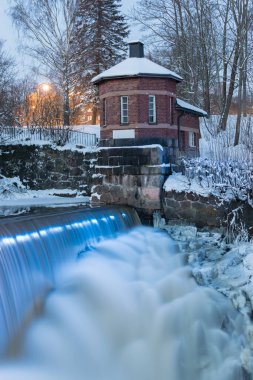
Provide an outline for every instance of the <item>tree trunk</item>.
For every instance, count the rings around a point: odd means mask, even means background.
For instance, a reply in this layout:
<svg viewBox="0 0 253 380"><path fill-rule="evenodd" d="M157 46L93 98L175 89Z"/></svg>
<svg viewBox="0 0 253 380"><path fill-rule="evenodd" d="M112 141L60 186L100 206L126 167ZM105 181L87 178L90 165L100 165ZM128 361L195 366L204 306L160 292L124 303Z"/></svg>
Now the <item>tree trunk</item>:
<svg viewBox="0 0 253 380"><path fill-rule="evenodd" d="M219 130L225 130L229 113L230 107L231 107L232 99L234 93L236 76L238 68L238 62L240 53L239 48L239 36L237 36L237 40L235 45L235 49L233 62L231 70L230 83L228 93L226 97L226 102L225 102L223 111L221 117L219 126Z"/></svg>
<svg viewBox="0 0 253 380"><path fill-rule="evenodd" d="M242 87L243 85L242 104L242 108L243 116L246 117L247 115L247 79L248 59L248 30L249 26L248 13L248 1L246 1L244 9L245 30L244 47L244 61L243 78L243 82Z"/></svg>
<svg viewBox="0 0 253 380"><path fill-rule="evenodd" d="M239 75L238 94L238 110L236 124L235 130L234 145L235 146L239 144L240 132L241 121L242 107L242 94L243 76L243 52L241 52L240 59L240 68Z"/></svg>
<svg viewBox="0 0 253 380"><path fill-rule="evenodd" d="M64 97L64 102L63 117L63 121L64 127L67 126L67 127L70 126L70 108L69 95L69 91L68 86L65 90Z"/></svg>
<svg viewBox="0 0 253 380"><path fill-rule="evenodd" d="M96 105L93 105L92 112L92 122L91 120L92 125L96 125L97 123L97 118L98 110Z"/></svg>

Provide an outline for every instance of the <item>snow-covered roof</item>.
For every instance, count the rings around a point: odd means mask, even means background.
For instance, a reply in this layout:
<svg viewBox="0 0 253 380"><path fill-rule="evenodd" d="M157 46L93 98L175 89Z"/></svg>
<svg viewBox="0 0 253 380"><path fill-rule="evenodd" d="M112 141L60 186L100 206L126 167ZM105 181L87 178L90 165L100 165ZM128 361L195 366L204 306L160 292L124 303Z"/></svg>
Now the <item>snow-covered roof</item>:
<svg viewBox="0 0 253 380"><path fill-rule="evenodd" d="M208 115L207 112L193 105L178 98L176 100L176 108L190 113L195 114L199 116L205 117Z"/></svg>
<svg viewBox="0 0 253 380"><path fill-rule="evenodd" d="M171 78L180 81L184 79L174 72L167 69L162 66L155 63L144 57L140 58L132 57L133 58L128 58L118 64L107 70L101 73L92 79L92 83L97 83L104 79L129 77L136 76L164 77Z"/></svg>

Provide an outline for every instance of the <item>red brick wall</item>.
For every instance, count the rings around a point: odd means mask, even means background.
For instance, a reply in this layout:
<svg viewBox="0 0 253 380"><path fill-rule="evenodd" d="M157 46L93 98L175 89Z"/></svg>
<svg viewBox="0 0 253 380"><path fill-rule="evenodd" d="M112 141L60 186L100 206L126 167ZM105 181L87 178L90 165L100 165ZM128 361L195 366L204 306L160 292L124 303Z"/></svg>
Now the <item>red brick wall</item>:
<svg viewBox="0 0 253 380"><path fill-rule="evenodd" d="M175 95L176 87L176 83L174 80L162 78L125 78L123 79L115 79L106 81L99 84L99 93L100 97L106 96L106 125L120 125L120 96L124 95L124 91L134 92L135 91L143 91L147 94L128 94L129 98L129 124L134 123L148 123L148 95L156 94L157 124L162 123L171 123L170 112L170 101L171 95L167 94L168 92ZM102 122L104 120L102 102L101 103L100 113ZM161 95L155 93L155 91L162 91L165 93Z"/></svg>
<svg viewBox="0 0 253 380"><path fill-rule="evenodd" d="M109 92L135 90L158 90L167 91L171 92L175 94L176 92L176 81L172 79L162 78L135 77L137 78L132 78L112 79L104 81L99 84L99 95L101 96Z"/></svg>
<svg viewBox="0 0 253 380"><path fill-rule="evenodd" d="M135 131L136 137L149 137L149 138L153 137L162 138L160 137L166 138L170 138L177 139L177 130L173 129L165 128L161 128L154 126L155 127L151 129L139 128Z"/></svg>
<svg viewBox="0 0 253 380"><path fill-rule="evenodd" d="M135 129L135 137L138 138L166 138L177 139L177 130L173 129L165 128L160 128L157 126L152 127L154 128L141 128ZM104 139L112 139L112 135L113 133L111 129L107 129L105 128L101 130L101 138Z"/></svg>
<svg viewBox="0 0 253 380"><path fill-rule="evenodd" d="M172 79L158 78L146 78L142 77L140 78L139 79L139 88L143 90L158 90L167 91L171 92L175 94L176 92L176 87L177 83L176 81Z"/></svg>
<svg viewBox="0 0 253 380"><path fill-rule="evenodd" d="M180 118L180 125L185 127L194 128L197 130L199 130L199 117L196 115L184 115L184 116ZM174 121L176 125L177 123L177 118L181 111L175 110L175 119Z"/></svg>
<svg viewBox="0 0 253 380"><path fill-rule="evenodd" d="M106 128L101 129L101 139L112 139L112 128L117 128L121 129L120 122L120 96L127 95L129 103L129 128L132 129L134 124L139 124L139 127L135 129L135 134L136 138L149 138L153 137L160 138L170 138L177 139L177 128L164 128L164 124L177 126L177 122L180 112L174 109L173 118L171 112L171 98L173 107L175 106L176 81L172 79L158 78L137 77L133 78L112 79L104 81L99 84L99 91L100 97L106 101ZM181 131L181 141L183 145L187 147L189 139L188 132L184 128L192 128L199 137L199 117L194 115L185 115L180 118ZM140 128L140 124L145 124L148 126L148 95L156 95L156 101L157 121L152 128L146 127ZM101 107L101 122L103 119L103 107ZM160 95L157 91L163 92Z"/></svg>

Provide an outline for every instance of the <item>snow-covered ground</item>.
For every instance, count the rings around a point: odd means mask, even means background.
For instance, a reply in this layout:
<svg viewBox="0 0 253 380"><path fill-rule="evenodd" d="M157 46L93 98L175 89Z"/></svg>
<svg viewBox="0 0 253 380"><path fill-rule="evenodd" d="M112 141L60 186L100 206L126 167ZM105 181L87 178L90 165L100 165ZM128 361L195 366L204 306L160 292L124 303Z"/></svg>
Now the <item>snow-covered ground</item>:
<svg viewBox="0 0 253 380"><path fill-rule="evenodd" d="M42 206L47 207L69 207L80 204L85 204L89 203L89 197L83 195L77 191L69 189L65 189L61 190L57 189L40 190L36 191L27 189L22 183L18 177L8 178L0 175L0 216L7 216L20 214L28 211L30 207L38 207Z"/></svg>
<svg viewBox="0 0 253 380"><path fill-rule="evenodd" d="M212 115L209 119L201 118L200 123L201 138L200 141L200 153L201 157L205 157L217 161L236 161L238 162L243 161L248 163L252 168L253 162L253 153L252 149L253 139L253 127L252 116L243 117L241 120L240 136L238 145L234 146L234 141L236 121L237 117L234 115L229 115L226 130L218 133L219 115Z"/></svg>
<svg viewBox="0 0 253 380"><path fill-rule="evenodd" d="M97 138L100 138L100 129L101 131L100 125L77 125L72 127L73 130L85 133L94 134L95 134Z"/></svg>
<svg viewBox="0 0 253 380"><path fill-rule="evenodd" d="M241 160L220 160L212 158L202 157L191 159L183 159L184 172L182 173L173 172L168 178L163 186L165 191L190 192L206 197L211 194L218 198L221 202L224 201L239 200L248 202L253 207L253 164L246 159L241 158Z"/></svg>

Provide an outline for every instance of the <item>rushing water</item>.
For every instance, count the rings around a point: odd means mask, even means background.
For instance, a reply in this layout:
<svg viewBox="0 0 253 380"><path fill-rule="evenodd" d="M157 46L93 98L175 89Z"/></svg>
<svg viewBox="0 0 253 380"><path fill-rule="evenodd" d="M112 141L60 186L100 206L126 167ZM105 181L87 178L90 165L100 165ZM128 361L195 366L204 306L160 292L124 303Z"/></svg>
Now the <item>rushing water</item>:
<svg viewBox="0 0 253 380"><path fill-rule="evenodd" d="M102 239L116 237L118 233L122 232L139 223L139 219L136 213L128 208L99 208L74 211L57 212L29 217L18 217L0 220L0 324L1 328L0 341L0 353L4 351L21 330L21 326L39 309L46 293L54 288L57 274L61 265L75 261L76 257Z"/></svg>
<svg viewBox="0 0 253 380"><path fill-rule="evenodd" d="M26 333L18 356L2 363L0 370L0 379L7 380L153 380L242 380L247 378L241 366L241 357L245 352L245 342L243 334L243 318L235 310L225 297L213 290L197 286L188 267L184 265L184 256L180 254L171 239L163 233L144 227L139 227L112 240L103 241L93 250L83 253L76 262L64 267L56 281L56 290L48 296L41 316L32 323Z"/></svg>

